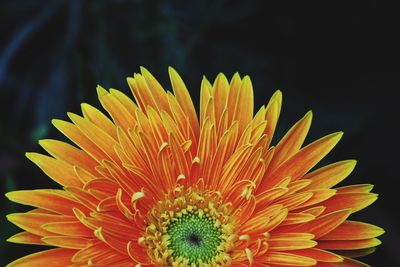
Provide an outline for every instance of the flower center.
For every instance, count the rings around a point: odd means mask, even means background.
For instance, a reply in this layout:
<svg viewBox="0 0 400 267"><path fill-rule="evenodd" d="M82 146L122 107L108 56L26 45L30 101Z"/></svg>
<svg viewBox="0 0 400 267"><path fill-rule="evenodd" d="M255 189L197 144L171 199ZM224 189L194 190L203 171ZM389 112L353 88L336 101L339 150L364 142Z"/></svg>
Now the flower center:
<svg viewBox="0 0 400 267"><path fill-rule="evenodd" d="M223 204L218 194L207 192L200 193L196 190L192 188L185 190L182 186L169 193L164 201L159 201L147 215L147 225L143 239L143 243L147 248L148 254L152 259L154 263L164 266L228 266L231 260L230 252L234 247L237 236L235 233L235 220L230 216L231 212L230 205Z"/></svg>
<svg viewBox="0 0 400 267"><path fill-rule="evenodd" d="M169 248L173 251L172 255L176 258L182 257L188 259L190 264L200 260L205 263L210 262L216 255L218 251L217 247L222 242L220 237L222 233L220 226L215 226L216 222L212 218L204 216L200 217L198 213L192 212L182 216L182 217L171 223L167 229L167 234L170 238Z"/></svg>
<svg viewBox="0 0 400 267"><path fill-rule="evenodd" d="M195 246L199 246L201 242L201 237L196 234L190 234L186 239L187 241L191 243L191 245Z"/></svg>

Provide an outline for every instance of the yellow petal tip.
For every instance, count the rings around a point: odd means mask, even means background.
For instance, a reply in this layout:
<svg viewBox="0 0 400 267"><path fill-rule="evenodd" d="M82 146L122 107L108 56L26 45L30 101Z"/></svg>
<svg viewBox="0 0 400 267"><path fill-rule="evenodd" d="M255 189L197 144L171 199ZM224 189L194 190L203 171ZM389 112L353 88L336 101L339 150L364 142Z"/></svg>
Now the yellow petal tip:
<svg viewBox="0 0 400 267"><path fill-rule="evenodd" d="M274 93L272 97L273 98L282 99L282 95L283 95L282 91L279 89L277 89Z"/></svg>
<svg viewBox="0 0 400 267"><path fill-rule="evenodd" d="M142 74L147 73L145 74L150 73L144 66L143 66L141 66L139 67Z"/></svg>
<svg viewBox="0 0 400 267"><path fill-rule="evenodd" d="M81 103L81 109L83 110L92 108L92 106L90 104L86 103Z"/></svg>
<svg viewBox="0 0 400 267"><path fill-rule="evenodd" d="M133 84L134 80L134 78L132 77L127 77L126 79L128 84Z"/></svg>
<svg viewBox="0 0 400 267"><path fill-rule="evenodd" d="M6 216L7 220L11 221L10 220L10 219L12 216L12 214L7 214ZM7 197L7 194L6 195Z"/></svg>
<svg viewBox="0 0 400 267"><path fill-rule="evenodd" d="M28 159L34 162L35 162L35 161L39 156L40 158L40 154L33 152L26 152L25 155ZM39 145L41 141L42 143L42 139L40 142L39 140Z"/></svg>
<svg viewBox="0 0 400 267"><path fill-rule="evenodd" d="M99 96L102 96L108 94L107 90L102 87L103 86L97 85L96 89Z"/></svg>
<svg viewBox="0 0 400 267"><path fill-rule="evenodd" d="M59 125L59 121L61 120L57 119L52 119L51 122L55 127L58 123Z"/></svg>
<svg viewBox="0 0 400 267"><path fill-rule="evenodd" d="M339 132L335 132L330 134L326 136L327 138L335 140L336 143L339 142L339 141L342 137L344 133L343 131L337 131Z"/></svg>
<svg viewBox="0 0 400 267"><path fill-rule="evenodd" d="M176 72L176 71L172 66L168 66L168 71L171 72Z"/></svg>
<svg viewBox="0 0 400 267"><path fill-rule="evenodd" d="M6 198L12 201L13 196L12 198L14 191L10 191L12 192L8 192L4 194Z"/></svg>
<svg viewBox="0 0 400 267"><path fill-rule="evenodd" d="M77 119L78 119L82 118L80 116L76 114L71 112L67 112L67 116L73 121Z"/></svg>

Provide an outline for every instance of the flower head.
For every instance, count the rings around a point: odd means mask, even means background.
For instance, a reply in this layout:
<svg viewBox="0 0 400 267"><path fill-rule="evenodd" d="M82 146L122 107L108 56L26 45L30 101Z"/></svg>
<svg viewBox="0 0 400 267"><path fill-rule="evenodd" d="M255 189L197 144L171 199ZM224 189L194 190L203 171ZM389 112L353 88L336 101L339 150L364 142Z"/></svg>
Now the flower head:
<svg viewBox="0 0 400 267"><path fill-rule="evenodd" d="M313 167L335 146L342 136L341 132L330 134L304 146L304 141L310 127L312 116L311 111L297 122L274 147L271 143L280 113L282 100L280 91L275 92L267 106L262 106L254 116L253 90L250 78L235 74L230 82L223 74L219 74L212 85L205 77L201 84L199 118L184 83L174 69L169 69L173 92L167 92L146 69L141 68L141 73L127 80L136 101L117 90L98 87L99 101L110 116L87 104L82 104L82 116L68 113L72 122L53 120L53 125L77 146L54 140L42 140L38 142L51 156L27 152L27 157L40 167L48 176L61 185L63 189L45 189L14 191L6 195L11 201L35 207L30 212L9 214L8 219L25 231L8 238L10 242L52 246L57 247L26 256L13 262L8 266L44 266L50 262L52 266L243 266L367 266L351 257L369 253L381 242L375 238L383 233L383 229L366 223L348 220L349 216L373 203L378 197L371 192L371 184L334 187L349 175L355 166L355 160L340 161L312 171Z"/></svg>

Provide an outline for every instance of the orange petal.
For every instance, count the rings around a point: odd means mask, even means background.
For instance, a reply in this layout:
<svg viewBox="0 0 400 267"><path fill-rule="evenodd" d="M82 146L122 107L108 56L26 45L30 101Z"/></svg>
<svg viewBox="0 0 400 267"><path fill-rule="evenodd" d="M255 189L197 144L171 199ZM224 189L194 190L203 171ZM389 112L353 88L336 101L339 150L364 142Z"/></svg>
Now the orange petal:
<svg viewBox="0 0 400 267"><path fill-rule="evenodd" d="M115 139L117 138L116 133L116 127L112 121L105 115L100 111L94 107L88 104L82 102L81 106L82 112L85 118L103 130Z"/></svg>
<svg viewBox="0 0 400 267"><path fill-rule="evenodd" d="M58 222L46 223L40 226L45 230L59 235L73 236L76 236L89 237L93 236L93 231L78 221L68 221L66 222Z"/></svg>
<svg viewBox="0 0 400 267"><path fill-rule="evenodd" d="M47 139L43 140L40 140L39 143L50 155L57 159L62 160L71 165L80 167L90 172L91 174L96 175L95 168L98 164L95 159L91 157L85 152L69 144L56 140Z"/></svg>
<svg viewBox="0 0 400 267"><path fill-rule="evenodd" d="M282 205L290 210L293 210L300 206L303 203L310 199L313 195L313 193L311 192L301 192L286 197L286 196L283 197L276 201L276 203L282 204Z"/></svg>
<svg viewBox="0 0 400 267"><path fill-rule="evenodd" d="M355 240L368 239L380 236L385 232L382 228L369 224L361 222L355 221L345 221L338 227L326 235L320 238L320 240Z"/></svg>
<svg viewBox="0 0 400 267"><path fill-rule="evenodd" d="M357 185L342 186L344 187L335 188L335 191L336 189L338 193L368 193L372 190L374 186L371 184L355 184Z"/></svg>
<svg viewBox="0 0 400 267"><path fill-rule="evenodd" d="M147 106L152 106L153 108L158 109L158 106L156 105L155 100L149 88L148 87L146 82L144 78L141 74L135 73L133 78L129 77L128 76L127 81L136 101L143 112L145 112Z"/></svg>
<svg viewBox="0 0 400 267"><path fill-rule="evenodd" d="M190 171L188 163L189 162L177 140L176 136L172 133L169 136L169 143L170 145L172 158L174 159L175 165L179 172L179 174L183 174L186 177L188 177Z"/></svg>
<svg viewBox="0 0 400 267"><path fill-rule="evenodd" d="M243 203L241 207L235 211L238 215L237 217L241 219L242 222L248 222L249 220L253 215L253 213L256 207L256 201L254 196L251 196L249 200L244 203Z"/></svg>
<svg viewBox="0 0 400 267"><path fill-rule="evenodd" d="M29 232L23 232L16 234L7 239L8 242L16 243L29 244L44 245L45 243L41 240L41 236L33 234Z"/></svg>
<svg viewBox="0 0 400 267"><path fill-rule="evenodd" d="M90 259L94 264L98 263L99 259L104 258L108 258L114 254L115 254L115 251L106 244L100 241L99 241L97 242L96 242L92 245L86 248L80 250L76 253L73 255L72 260L74 262L81 262L87 264L87 263Z"/></svg>
<svg viewBox="0 0 400 267"><path fill-rule="evenodd" d="M270 189L263 192L257 195L256 199L257 201L257 210L262 210L266 207L274 200L284 195L288 192L288 189L284 187L277 187Z"/></svg>
<svg viewBox="0 0 400 267"><path fill-rule="evenodd" d="M269 246L269 250L274 251L283 251L294 250L305 249L313 247L318 243L312 239L314 235L306 233L278 233L276 234L271 234L271 237L267 241Z"/></svg>
<svg viewBox="0 0 400 267"><path fill-rule="evenodd" d="M135 114L135 113L138 109L137 105L136 105L132 99L125 94L118 90L114 89L111 88L109 91L112 96L116 98L125 109L131 114Z"/></svg>
<svg viewBox="0 0 400 267"><path fill-rule="evenodd" d="M217 123L219 122L223 112L227 105L227 103L229 92L229 83L225 75L221 73L220 72L214 82L212 90L214 100L215 110L215 119Z"/></svg>
<svg viewBox="0 0 400 267"><path fill-rule="evenodd" d="M129 255L134 261L138 263L139 266L144 265L151 265L151 263L150 259L147 254L146 247L139 245L137 240L132 240L131 242L130 240L127 246L127 250Z"/></svg>
<svg viewBox="0 0 400 267"><path fill-rule="evenodd" d="M113 120L116 125L120 127L126 132L129 128L133 129L136 123L136 121L133 114L134 114L135 110L129 111L120 101L115 95L111 94L104 89L100 85L97 88L98 97L101 103L105 110L109 113Z"/></svg>
<svg viewBox="0 0 400 267"><path fill-rule="evenodd" d="M289 176L294 181L301 178L306 173L320 161L339 141L343 134L342 132L338 132L326 136L308 145L302 149L297 153L289 159L283 163L274 171L270 174L265 177L261 183L260 188L269 188L276 184L281 180Z"/></svg>
<svg viewBox="0 0 400 267"><path fill-rule="evenodd" d="M71 216L59 215L44 214L38 213L15 213L7 215L7 219L14 224L23 229L33 234L43 236L49 235L53 235L52 233L41 228L41 225L52 222L56 222L75 221L75 218Z"/></svg>
<svg viewBox="0 0 400 267"><path fill-rule="evenodd" d="M270 100L266 108L266 114L265 118L267 122L267 125L265 131L265 135L266 133L269 138L268 145L269 146L273 138L276 126L280 115L282 103L282 92L278 89L273 95Z"/></svg>
<svg viewBox="0 0 400 267"><path fill-rule="evenodd" d="M203 76L203 78L201 82L200 95L200 125L202 126L206 118L207 112L207 106L210 100L211 96L211 92L212 86L205 76Z"/></svg>
<svg viewBox="0 0 400 267"><path fill-rule="evenodd" d="M352 213L356 212L363 209L371 204L376 201L378 197L377 194L371 193L336 193L332 198L318 204L326 207L324 213L328 213L335 210L345 209L349 208L352 209Z"/></svg>
<svg viewBox="0 0 400 267"><path fill-rule="evenodd" d="M268 252L265 257L263 257L265 263L270 264L276 265L293 266L309 266L314 265L318 262L316 260L309 257L302 256L289 253L279 252Z"/></svg>
<svg viewBox="0 0 400 267"><path fill-rule="evenodd" d="M73 142L83 149L84 151L98 162L101 162L101 160L107 157L105 153L98 148L95 144L80 131L77 126L69 122L60 120L53 119L52 124L61 132L66 136Z"/></svg>
<svg viewBox="0 0 400 267"><path fill-rule="evenodd" d="M207 180L216 184L217 180L212 178L214 177L220 177L222 174L222 172L224 165L231 155L233 151L232 146L232 139L235 138L234 133L234 132L231 127L230 129L225 132L220 139L210 166L207 171L205 177ZM204 143L203 140L202 143Z"/></svg>
<svg viewBox="0 0 400 267"><path fill-rule="evenodd" d="M181 105L182 109L189 118L190 123L195 133L197 137L199 133L199 124L195 109L191 98L186 86L181 78L177 72L171 67L168 68L168 69L171 82L174 92L174 94L179 104Z"/></svg>
<svg viewBox="0 0 400 267"><path fill-rule="evenodd" d="M309 185L311 181L307 179L303 179L295 181L289 183L288 186L289 191L288 192L287 194L292 194L297 192L304 188L308 185ZM301 190L304 191L306 190Z"/></svg>
<svg viewBox="0 0 400 267"><path fill-rule="evenodd" d="M331 266L336 267L371 267L369 265L356 260L344 257L344 261L340 263L331 263Z"/></svg>
<svg viewBox="0 0 400 267"><path fill-rule="evenodd" d="M298 208L303 208L311 206L316 204L321 205L322 205L321 202L331 198L332 197L336 194L336 190L330 189L317 189L313 190L307 191L313 194L312 197L305 202L301 204Z"/></svg>
<svg viewBox="0 0 400 267"><path fill-rule="evenodd" d="M259 233L263 233L265 228L268 226L270 219L269 217L263 216L258 216L252 218L247 221L243 221L240 232L246 235L250 235Z"/></svg>
<svg viewBox="0 0 400 267"><path fill-rule="evenodd" d="M88 120L81 117L75 114L69 112L68 115L75 125L99 148L105 153L108 157L116 162L119 162L119 158L116 154L113 146L117 144L115 139L114 139L104 131Z"/></svg>
<svg viewBox="0 0 400 267"><path fill-rule="evenodd" d="M304 179L309 179L313 182L306 188L309 189L326 188L330 188L345 179L354 169L356 164L356 160L346 160L338 162L323 167L316 170L304 176Z"/></svg>
<svg viewBox="0 0 400 267"><path fill-rule="evenodd" d="M239 73L235 73L232 78L230 82L230 85L228 98L227 102L228 118L228 125L231 125L234 119L236 111L235 112L238 99L239 91L241 87L242 81L240 76ZM207 80L205 80L205 86L207 86Z"/></svg>
<svg viewBox="0 0 400 267"><path fill-rule="evenodd" d="M6 266L9 267L38 267L49 266L49 263L51 263L51 266L58 267L63 267L68 266L72 263L71 260L72 256L76 253L77 250L61 248L55 248L57 249L52 249L28 255L13 262Z"/></svg>
<svg viewBox="0 0 400 267"><path fill-rule="evenodd" d="M311 214L317 217L318 216L322 214L325 209L326 208L322 206L318 206L316 207L308 208L304 210L302 210L302 213L306 213Z"/></svg>
<svg viewBox="0 0 400 267"><path fill-rule="evenodd" d="M141 72L146 81L147 84L154 98L155 102L157 105L158 109L168 111L166 112L170 113L170 109L168 103L165 91L164 89L151 73L145 68L144 67L140 67Z"/></svg>
<svg viewBox="0 0 400 267"><path fill-rule="evenodd" d="M270 166L270 171L273 171L277 167L283 162L298 152L304 141L305 137L306 137L310 127L312 119L312 112L310 111L290 129L280 141L277 145L275 149L275 154Z"/></svg>
<svg viewBox="0 0 400 267"><path fill-rule="evenodd" d="M84 189L89 191L91 190L95 190L100 191L107 195L111 196L115 196L119 187L119 186L116 182L103 178L98 178L100 179L95 179L90 181L85 184Z"/></svg>
<svg viewBox="0 0 400 267"><path fill-rule="evenodd" d="M74 171L73 167L64 161L60 160L44 155L37 153L26 153L26 157L27 157L38 166L42 169L44 173L58 183L64 186L83 186L83 184L80 180L76 175Z"/></svg>
<svg viewBox="0 0 400 267"><path fill-rule="evenodd" d="M241 87L239 91L238 96L235 112L234 120L237 120L239 123L239 133L241 133L252 119L254 110L254 98L253 87L249 76L245 76L242 81Z"/></svg>
<svg viewBox="0 0 400 267"><path fill-rule="evenodd" d="M91 174L87 171L85 169L74 166L73 168L75 173L80 180L85 184L86 184L91 181L96 179L96 177L95 176ZM97 172L96 170L96 175L100 175Z"/></svg>
<svg viewBox="0 0 400 267"><path fill-rule="evenodd" d="M113 236L105 232L102 228L99 228L94 231L95 236L101 241L102 241L120 253L127 255L128 254L127 249L128 240L124 240Z"/></svg>
<svg viewBox="0 0 400 267"><path fill-rule="evenodd" d="M238 175L241 170L245 164L252 152L254 146L250 145L246 145L241 147L235 151L235 152L226 163L224 167L223 166L222 174L220 178L220 184L219 189L223 192L231 185L235 182Z"/></svg>
<svg viewBox="0 0 400 267"><path fill-rule="evenodd" d="M372 239L356 240L324 240L318 241L318 243L317 247L321 249L334 250L355 250L368 248L377 246L381 244L381 241L375 238L370 238Z"/></svg>
<svg viewBox="0 0 400 267"><path fill-rule="evenodd" d="M279 214L278 214L270 220L268 224L264 230L265 232L269 232L273 230L277 227L284 221L288 214L288 209L284 208L282 208Z"/></svg>
<svg viewBox="0 0 400 267"><path fill-rule="evenodd" d="M74 215L72 208L78 208L87 213L90 211L84 206L72 199L69 194L64 191L60 190L50 189L39 189L37 190L23 190L10 192L5 195L10 200L21 204L33 206L41 208L58 213L68 215Z"/></svg>
<svg viewBox="0 0 400 267"><path fill-rule="evenodd" d="M312 258L318 261L319 262L342 262L344 258L334 253L314 248L310 248L308 249L293 251L291 253L308 257Z"/></svg>
<svg viewBox="0 0 400 267"><path fill-rule="evenodd" d="M300 224L308 222L314 220L316 216L306 213L289 213L285 220L280 224L280 226L289 225Z"/></svg>
<svg viewBox="0 0 400 267"><path fill-rule="evenodd" d="M375 252L376 251L376 247L370 247L370 248L355 250L341 250L340 253L341 256L352 258L356 258L363 257L370 254Z"/></svg>
<svg viewBox="0 0 400 267"><path fill-rule="evenodd" d="M308 232L314 234L316 239L320 238L334 229L339 225L346 220L349 215L350 215L351 211L350 209L346 209L342 210L336 211L319 217L312 221L299 226L293 228L292 231L299 232Z"/></svg>
<svg viewBox="0 0 400 267"><path fill-rule="evenodd" d="M79 202L88 208L89 208L94 211L95 211L99 201L88 192L80 188L76 187L64 187L65 191L69 192L73 198L74 198Z"/></svg>
<svg viewBox="0 0 400 267"><path fill-rule="evenodd" d="M172 112L171 112L175 122L178 127L180 136L184 137L181 141L183 142L188 139L190 139L196 141L196 137L194 136L190 136L190 131L187 130L192 126L188 123L188 118L177 101L174 95L170 92L168 92L167 95L168 102L170 106Z"/></svg>
<svg viewBox="0 0 400 267"><path fill-rule="evenodd" d="M42 241L49 245L54 246L65 248L78 249L82 249L87 247L91 245L92 241L89 239L81 237L67 236L47 236L42 238Z"/></svg>
<svg viewBox="0 0 400 267"><path fill-rule="evenodd" d="M214 128L215 127L211 124L209 119L206 119L203 126L202 125L199 141L199 145L198 149L197 156L199 160L200 174L201 176L208 169L210 164L211 164L212 157L214 150L213 145L211 141L212 132ZM208 177L204 177L206 182L208 182ZM216 182L214 179L212 181Z"/></svg>

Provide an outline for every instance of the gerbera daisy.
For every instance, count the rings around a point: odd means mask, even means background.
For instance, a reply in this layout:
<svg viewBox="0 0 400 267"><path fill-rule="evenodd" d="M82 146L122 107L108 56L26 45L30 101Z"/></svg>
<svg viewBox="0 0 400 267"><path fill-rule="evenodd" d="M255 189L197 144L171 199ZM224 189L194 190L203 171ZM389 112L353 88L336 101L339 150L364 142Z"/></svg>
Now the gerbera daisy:
<svg viewBox="0 0 400 267"><path fill-rule="evenodd" d="M88 104L82 104L83 116L67 113L72 122L53 120L54 126L77 145L47 139L38 142L51 156L27 152L27 157L41 168L48 176L61 185L62 189L45 189L14 191L5 195L12 201L34 207L32 211L7 215L10 221L24 230L8 239L10 242L51 246L57 247L23 257L13 262L8 266L272 266L368 266L351 258L368 253L381 242L375 238L384 232L381 228L362 222L348 220L349 216L373 203L378 196L370 192L373 185L366 184L332 188L348 176L355 167L355 160L340 161L315 170L311 170L337 143L342 136L341 132L330 134L303 147L303 143L311 124L312 112L307 112L274 147L271 142L281 110L282 95L280 91L275 92L267 106L262 106L255 115L252 83L248 75L242 78L236 73L229 82L223 74L219 74L212 85L205 77L201 84L199 117L183 81L174 69L168 69L174 94L166 91L144 67L140 73L127 80L136 102L118 90L97 87L99 101L110 117Z"/></svg>

